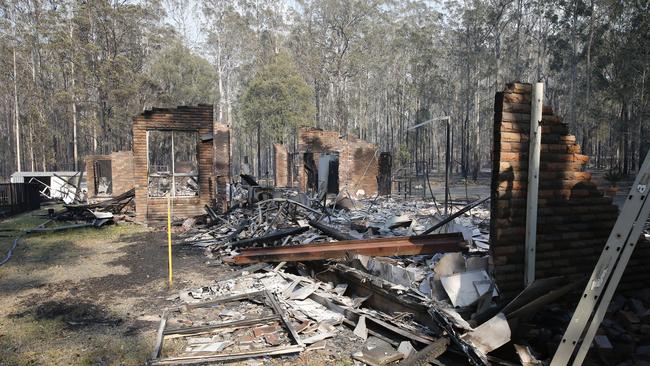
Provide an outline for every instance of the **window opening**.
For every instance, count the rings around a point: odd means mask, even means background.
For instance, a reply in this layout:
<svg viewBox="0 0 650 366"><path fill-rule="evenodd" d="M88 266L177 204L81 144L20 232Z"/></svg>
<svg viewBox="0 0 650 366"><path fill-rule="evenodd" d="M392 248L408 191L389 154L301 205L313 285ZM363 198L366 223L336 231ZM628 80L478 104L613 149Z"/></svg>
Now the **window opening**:
<svg viewBox="0 0 650 366"><path fill-rule="evenodd" d="M199 192L198 175L198 135L196 131L173 131L153 130L148 132L149 197L165 197L169 192L174 197L189 197L198 196Z"/></svg>
<svg viewBox="0 0 650 366"><path fill-rule="evenodd" d="M95 195L112 195L112 164L111 160L98 160L94 162L94 173Z"/></svg>

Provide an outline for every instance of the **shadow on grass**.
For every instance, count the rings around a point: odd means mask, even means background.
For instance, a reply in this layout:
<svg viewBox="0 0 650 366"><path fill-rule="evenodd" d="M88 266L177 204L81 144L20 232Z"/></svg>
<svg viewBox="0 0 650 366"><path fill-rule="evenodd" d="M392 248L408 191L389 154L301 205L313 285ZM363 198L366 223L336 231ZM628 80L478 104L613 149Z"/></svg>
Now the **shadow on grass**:
<svg viewBox="0 0 650 366"><path fill-rule="evenodd" d="M129 242L128 237L144 229L137 225L112 225L106 227L73 229L61 232L36 234L28 235L21 238L11 259L4 265L0 267L0 293L15 293L51 282L46 278L39 278L39 276L48 276L49 270L54 274L64 272L70 268L82 266L88 261L94 261L93 256L113 251L121 251L114 244L120 242ZM26 216L20 219L2 223L5 229L21 228L25 226L32 226L33 217ZM14 239L8 237L7 240L0 240L0 256L4 256ZM24 224L29 221L29 225Z"/></svg>
<svg viewBox="0 0 650 366"><path fill-rule="evenodd" d="M35 267L39 267L61 265L69 265L78 264L82 257L89 254L90 250L78 246L73 242L69 240L55 241L44 241L37 238L29 238L24 238L20 241L12 259L7 265L22 266Z"/></svg>
<svg viewBox="0 0 650 366"><path fill-rule="evenodd" d="M84 280L83 287L89 296L100 295L97 291L101 288L101 294L110 296L160 298L169 296L167 284L168 272L168 263L167 242L165 230L134 234L123 236L122 240L131 244L122 248L123 255L107 263L112 266L122 266L129 269L128 274L116 274ZM172 248L172 255L174 259L174 287L179 289L189 285L193 272L201 272L205 274L219 272L218 267L210 268L205 265L206 258L202 250L174 241ZM150 302L146 307L155 307L154 303Z"/></svg>
<svg viewBox="0 0 650 366"><path fill-rule="evenodd" d="M72 327L80 327L92 325L118 325L122 323L122 319L110 313L105 307L94 303L73 298L59 300L49 300L17 313L13 313L8 316L11 318L21 318L32 315L35 320L52 319L57 319Z"/></svg>
<svg viewBox="0 0 650 366"><path fill-rule="evenodd" d="M42 278L38 278L22 276L10 276L2 275L0 278L0 293L3 296L12 296L23 291L28 289L39 288L45 285L45 283Z"/></svg>
<svg viewBox="0 0 650 366"><path fill-rule="evenodd" d="M55 266L59 266L63 267L78 264L90 251L80 247L69 241L65 241L48 243L26 242L21 239L10 261L0 268L0 292L7 295L29 289L39 287L45 284L46 279L35 276L34 271L44 269Z"/></svg>
<svg viewBox="0 0 650 366"><path fill-rule="evenodd" d="M36 315L30 314L23 317L13 318L0 323L2 334L0 338L0 365L138 365L145 364L148 355L152 348L152 340L147 338L142 334L124 336L124 327L111 324L95 323L83 327L71 326L64 320L67 315L60 315L53 318L40 318Z"/></svg>

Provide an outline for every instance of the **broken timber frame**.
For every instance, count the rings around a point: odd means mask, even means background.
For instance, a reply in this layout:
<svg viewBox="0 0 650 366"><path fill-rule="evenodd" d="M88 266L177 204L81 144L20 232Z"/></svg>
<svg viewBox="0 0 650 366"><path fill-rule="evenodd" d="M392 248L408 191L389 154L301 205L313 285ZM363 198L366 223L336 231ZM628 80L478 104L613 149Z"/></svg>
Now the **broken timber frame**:
<svg viewBox="0 0 650 366"><path fill-rule="evenodd" d="M201 303L187 305L188 310L205 307L209 307L223 303L247 299L261 298L265 304L271 307L273 315L265 317L224 322L211 325L196 327L187 327L172 329L166 329L167 313L163 313L158 330L156 344L151 356L150 365L182 365L211 362L228 361L293 353L298 353L304 350L305 346L278 301L276 295L266 290L228 296ZM214 352L202 355L160 358L165 338L176 338L208 333L220 328L241 327L267 323L275 320L281 320L295 344L272 347L244 352L229 353L225 352Z"/></svg>
<svg viewBox="0 0 650 366"><path fill-rule="evenodd" d="M355 239L350 235L342 232L324 224L324 223L314 220L309 220L309 225L317 229L326 235L340 241L351 240Z"/></svg>
<svg viewBox="0 0 650 366"><path fill-rule="evenodd" d="M461 245L464 241L461 233L454 233L450 234L443 234L369 239L363 240L353 240L328 243L324 243L288 246L269 248L249 248L242 250L241 254L232 259L233 263L240 264L263 262L302 261L320 260L346 257L349 254L359 254L371 256L389 256L425 254L451 252L455 252L462 249Z"/></svg>

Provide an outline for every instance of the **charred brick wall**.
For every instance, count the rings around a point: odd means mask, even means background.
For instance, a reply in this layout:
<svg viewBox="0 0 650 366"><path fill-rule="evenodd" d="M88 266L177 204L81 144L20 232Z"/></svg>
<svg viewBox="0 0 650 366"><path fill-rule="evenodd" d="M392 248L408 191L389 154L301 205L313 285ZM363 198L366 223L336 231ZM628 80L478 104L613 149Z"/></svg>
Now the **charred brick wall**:
<svg viewBox="0 0 650 366"><path fill-rule="evenodd" d="M286 147L282 144L275 143L273 144L274 158L274 175L275 185L278 187L287 187L289 182L289 166L288 155Z"/></svg>
<svg viewBox="0 0 650 366"><path fill-rule="evenodd" d="M359 190L363 190L366 195L377 195L378 187L377 181L378 171L377 146L349 135L345 138L340 138L339 132L308 128L302 128L299 134L298 148L300 169L299 174L300 188L305 191L307 187L307 179L305 170L302 166L305 153L312 153L317 167L319 153L339 152L339 188L342 190L347 189L352 196Z"/></svg>
<svg viewBox="0 0 650 366"><path fill-rule="evenodd" d="M228 208L226 203L230 200L227 196L227 186L230 181L230 169L231 165L230 152L230 130L228 125L215 122L213 129L213 146L214 176L212 180L214 188L210 190L214 195L213 197L215 201L218 211L223 212Z"/></svg>
<svg viewBox="0 0 650 366"><path fill-rule="evenodd" d="M542 138L539 189L537 246L536 253L536 279L562 275L572 280L581 279L591 274L618 216L618 207L613 204L611 198L603 196L591 179L591 174L584 169L588 159L582 152L574 136L569 134L568 125L554 115L550 107L544 107L542 121ZM504 293L511 295L523 289L525 232L526 228L527 171L529 142L531 89L531 84L509 84L503 92L496 94L495 101L493 160L491 192L491 229L490 240L497 283ZM650 248L644 240L634 254L620 288L627 289L642 287L650 277L643 268L645 259L650 257Z"/></svg>
<svg viewBox="0 0 650 366"><path fill-rule="evenodd" d="M119 152L114 152L108 155L89 155L85 157L85 173L89 200L94 201L105 199L116 196L128 191L134 187L133 151L121 151ZM111 161L112 194L109 196L98 197L95 188L95 176L94 163L100 160L107 160Z"/></svg>
<svg viewBox="0 0 650 366"><path fill-rule="evenodd" d="M199 136L213 134L213 107L209 105L200 105L198 106L183 106L176 108L153 108L133 118L133 146L136 213L138 220L149 223L160 223L165 221L167 216L167 198L150 198L148 194L148 160L147 131L158 130L197 131ZM211 192L211 181L213 177L213 158L214 150L213 141L204 141L198 140L199 195L194 197L173 197L172 204L174 217L183 218L203 214L205 205L210 203L214 195ZM221 138L218 133L214 133L214 140Z"/></svg>

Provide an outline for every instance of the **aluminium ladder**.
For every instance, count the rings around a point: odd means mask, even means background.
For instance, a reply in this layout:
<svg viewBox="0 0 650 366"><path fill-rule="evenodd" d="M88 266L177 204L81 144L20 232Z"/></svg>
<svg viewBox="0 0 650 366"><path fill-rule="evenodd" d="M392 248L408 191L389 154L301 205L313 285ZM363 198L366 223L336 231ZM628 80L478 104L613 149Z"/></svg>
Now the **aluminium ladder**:
<svg viewBox="0 0 650 366"><path fill-rule="evenodd" d="M650 205L647 198L649 192L650 168L650 152L648 152L631 189L598 261L583 293L567 329L551 362L550 366L564 366L569 365L578 366L583 363L598 328L604 317L606 311L635 247L650 213Z"/></svg>

